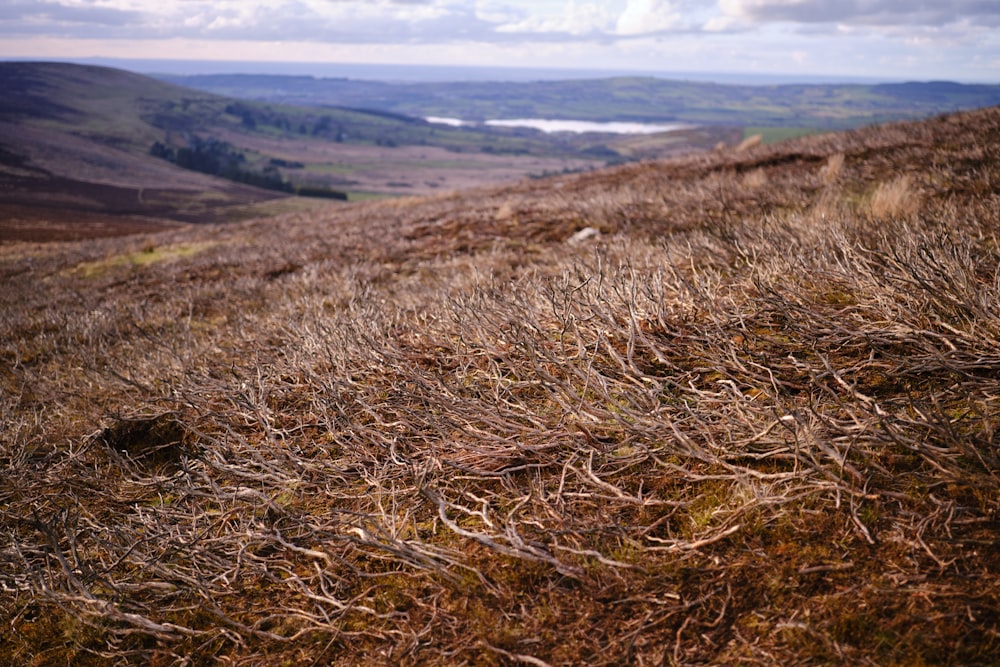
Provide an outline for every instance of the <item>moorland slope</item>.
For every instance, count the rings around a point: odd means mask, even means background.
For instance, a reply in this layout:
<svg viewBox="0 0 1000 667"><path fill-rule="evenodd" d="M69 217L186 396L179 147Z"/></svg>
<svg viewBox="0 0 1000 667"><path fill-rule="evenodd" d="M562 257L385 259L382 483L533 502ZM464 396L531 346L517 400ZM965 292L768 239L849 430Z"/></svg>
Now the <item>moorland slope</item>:
<svg viewBox="0 0 1000 667"><path fill-rule="evenodd" d="M1000 652L1000 455L998 451L1000 338L1000 108L901 124L451 195L343 205L228 225L74 243L0 246L0 644L0 664L596 664L990 664Z"/></svg>
<svg viewBox="0 0 1000 667"><path fill-rule="evenodd" d="M225 98L182 88L119 70L54 63L0 63L0 202L0 239L62 239L156 230L177 222L224 220L250 204L286 196L184 169L149 154L156 141L167 141L169 132L212 131L211 117L221 114L226 104ZM180 128L178 120L189 119L190 128Z"/></svg>

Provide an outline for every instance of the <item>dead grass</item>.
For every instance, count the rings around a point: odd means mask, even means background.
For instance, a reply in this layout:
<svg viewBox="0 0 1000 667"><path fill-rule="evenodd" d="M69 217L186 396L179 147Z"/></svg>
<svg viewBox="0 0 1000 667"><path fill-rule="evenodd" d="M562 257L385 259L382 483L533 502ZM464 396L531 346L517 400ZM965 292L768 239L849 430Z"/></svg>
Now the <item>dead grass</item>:
<svg viewBox="0 0 1000 667"><path fill-rule="evenodd" d="M872 196L871 205L872 215L878 220L909 218L915 215L920 209L920 194L915 190L912 176L908 174L903 174L889 181L880 183L876 188Z"/></svg>
<svg viewBox="0 0 1000 667"><path fill-rule="evenodd" d="M0 662L15 664L670 664L697 663L988 664L1000 650L997 451L1000 248L996 240L1000 111L988 110L931 121L807 139L741 154L706 155L468 194L342 206L228 226L177 231L155 236L154 249L203 248L142 265L106 262L136 251L136 240L112 239L3 253L0 304L0 616ZM917 211L879 216L864 209L865 197L914 162L929 166ZM584 245L565 241L587 226L602 233ZM86 282L67 269L105 262ZM825 175L837 154L845 155L835 181Z"/></svg>
<svg viewBox="0 0 1000 667"><path fill-rule="evenodd" d="M837 153L830 156L827 161L821 172L822 177L825 183L830 184L835 183L843 172L844 168L845 157L843 153Z"/></svg>
<svg viewBox="0 0 1000 667"><path fill-rule="evenodd" d="M735 148L735 152L739 153L744 152L761 145L763 142L763 135L759 134L754 134L742 140Z"/></svg>

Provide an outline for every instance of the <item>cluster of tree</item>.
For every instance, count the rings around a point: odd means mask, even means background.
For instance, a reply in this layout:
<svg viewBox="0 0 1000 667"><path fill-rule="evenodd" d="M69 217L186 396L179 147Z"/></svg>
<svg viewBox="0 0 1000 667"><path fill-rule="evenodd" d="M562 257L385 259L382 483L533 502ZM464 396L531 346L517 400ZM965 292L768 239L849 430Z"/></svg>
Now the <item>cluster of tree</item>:
<svg viewBox="0 0 1000 667"><path fill-rule="evenodd" d="M320 138L342 143L349 138L345 124L350 125L352 138L359 141L370 141L379 146L394 147L402 143L413 143L415 139L412 132L426 130L428 124L423 120L390 112L343 108L338 108L336 113L324 113L320 115L298 113L275 109L265 105L258 105L242 102L231 102L223 108L227 115L238 118L242 127L249 131L256 131L265 128L273 128L285 133ZM345 120L343 113L354 114L353 120ZM406 125L401 137L400 127ZM392 121L386 125L385 120Z"/></svg>
<svg viewBox="0 0 1000 667"><path fill-rule="evenodd" d="M273 165L268 165L259 171L248 168L245 154L225 142L194 137L188 146L175 149L160 142L154 143L150 150L151 155L168 160L183 168L220 177L261 188L292 193L294 189L292 185L283 179L278 169Z"/></svg>
<svg viewBox="0 0 1000 667"><path fill-rule="evenodd" d="M301 169L305 167L304 163L297 161L291 161L279 158L271 158L268 164L278 167L290 169Z"/></svg>
<svg viewBox="0 0 1000 667"><path fill-rule="evenodd" d="M333 138L334 141L341 142L345 140L347 135L339 123L334 123L332 116L328 115L324 115L318 119L312 128L311 132L312 136L320 136ZM302 130L306 127L302 125ZM304 130L299 133L305 133Z"/></svg>
<svg viewBox="0 0 1000 667"><path fill-rule="evenodd" d="M272 127L290 134L295 133L333 139L338 142L344 141L347 135L342 125L328 114L315 118L310 115L303 117L294 117L266 106L252 105L240 102L232 102L225 107L225 113L239 118L242 126L251 131L256 130L260 127Z"/></svg>
<svg viewBox="0 0 1000 667"><path fill-rule="evenodd" d="M333 199L342 201L346 201L348 197L347 193L326 188L319 186L302 185L295 188L295 193L300 196L307 197Z"/></svg>
<svg viewBox="0 0 1000 667"><path fill-rule="evenodd" d="M165 159L183 168L220 177L264 189L292 193L300 196L347 200L347 193L313 185L296 186L283 178L277 166L296 168L305 167L302 163L273 158L260 171L249 168L246 155L229 144L218 140L194 137L188 146L176 149L158 141L151 146L150 154L161 159Z"/></svg>
<svg viewBox="0 0 1000 667"><path fill-rule="evenodd" d="M286 114L264 107L257 107L237 102L228 104L225 108L226 113L240 118L241 125L250 130L256 130L258 125L271 126L290 133L293 126L292 121Z"/></svg>

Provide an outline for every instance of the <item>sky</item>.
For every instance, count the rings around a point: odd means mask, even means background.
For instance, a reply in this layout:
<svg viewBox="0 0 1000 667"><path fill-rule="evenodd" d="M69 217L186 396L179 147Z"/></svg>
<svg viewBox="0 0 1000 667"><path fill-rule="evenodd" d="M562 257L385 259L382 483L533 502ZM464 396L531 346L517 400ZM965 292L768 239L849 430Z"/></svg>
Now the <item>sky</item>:
<svg viewBox="0 0 1000 667"><path fill-rule="evenodd" d="M172 59L235 61L318 62L565 68L667 72L741 72L759 74L828 75L896 80L949 80L1000 83L1000 0L611 0L600 2L585 0L210 0L4 0L0 8L0 58L79 59L83 58Z"/></svg>

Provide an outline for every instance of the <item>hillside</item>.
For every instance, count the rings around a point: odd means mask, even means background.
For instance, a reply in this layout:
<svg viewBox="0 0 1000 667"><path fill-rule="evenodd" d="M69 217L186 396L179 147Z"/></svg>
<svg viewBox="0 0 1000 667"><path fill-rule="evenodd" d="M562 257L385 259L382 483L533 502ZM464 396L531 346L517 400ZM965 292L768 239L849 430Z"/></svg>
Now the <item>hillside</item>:
<svg viewBox="0 0 1000 667"><path fill-rule="evenodd" d="M440 196L337 205L227 225L63 244L0 246L0 609L1 664L655 665L660 664L992 664L1000 653L1000 401L995 384L1000 365L1000 107L937 118Z"/></svg>
<svg viewBox="0 0 1000 667"><path fill-rule="evenodd" d="M193 75L189 76L163 76L164 80L233 97L311 105L326 104L368 108L421 117L440 116L475 120L517 118L551 118L600 121L620 120L650 122L680 121L694 124L823 130L851 128L881 122L924 118L933 114L1000 104L1000 85L970 85L947 82L915 82L896 84L739 85L633 77L565 81L392 83L302 76L252 75Z"/></svg>
<svg viewBox="0 0 1000 667"><path fill-rule="evenodd" d="M354 199L447 191L524 179L530 175L592 169L612 160L662 156L711 147L719 141L739 138L731 129L693 129L615 148L616 138L604 135L571 137L497 128L451 128L392 113L328 107L304 107L248 102L188 89L120 70L60 63L17 63L0 63L0 239L58 239L151 230L181 222L218 222L306 206L303 202L284 201L292 194Z"/></svg>
<svg viewBox="0 0 1000 667"><path fill-rule="evenodd" d="M208 129L208 122L225 102L224 98L185 89L118 70L51 63L0 63L0 171L0 238L60 239L154 230L184 222L223 220L254 203L286 196L182 169L149 155L152 144L166 139L167 131L157 117L176 105L185 107L192 124Z"/></svg>

